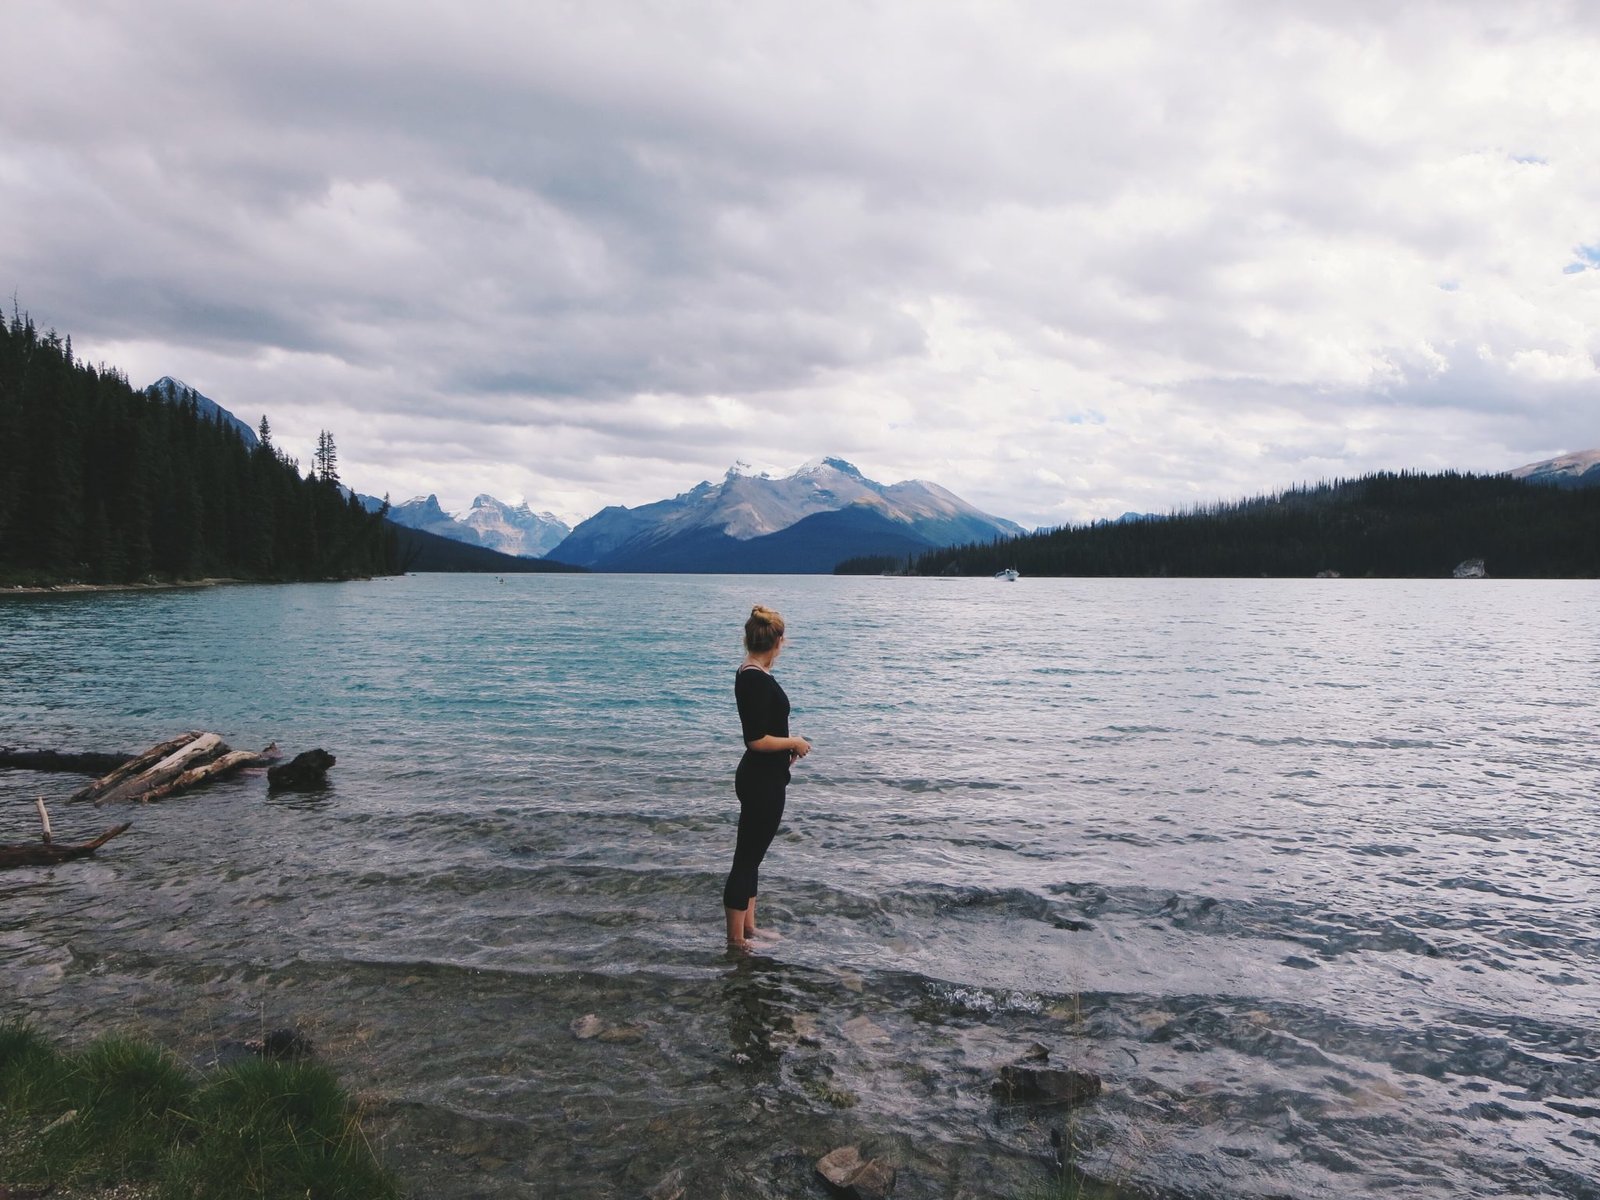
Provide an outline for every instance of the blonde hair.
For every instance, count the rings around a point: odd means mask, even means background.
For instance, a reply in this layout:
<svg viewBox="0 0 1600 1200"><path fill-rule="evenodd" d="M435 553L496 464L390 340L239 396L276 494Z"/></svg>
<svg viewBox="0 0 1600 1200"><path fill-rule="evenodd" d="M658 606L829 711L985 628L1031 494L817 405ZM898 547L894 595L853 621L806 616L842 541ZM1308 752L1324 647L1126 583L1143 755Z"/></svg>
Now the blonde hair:
<svg viewBox="0 0 1600 1200"><path fill-rule="evenodd" d="M744 643L747 651L753 654L764 653L775 648L784 636L785 623L779 612L758 604L753 607L744 627Z"/></svg>

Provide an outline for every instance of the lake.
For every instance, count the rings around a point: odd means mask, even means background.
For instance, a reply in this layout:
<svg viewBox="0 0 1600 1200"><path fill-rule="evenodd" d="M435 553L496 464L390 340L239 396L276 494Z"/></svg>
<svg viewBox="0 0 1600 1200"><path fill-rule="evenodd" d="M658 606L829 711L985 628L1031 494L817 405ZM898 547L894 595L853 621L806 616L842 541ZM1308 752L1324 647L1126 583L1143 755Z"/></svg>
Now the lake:
<svg viewBox="0 0 1600 1200"><path fill-rule="evenodd" d="M136 828L88 862L0 874L0 991L6 1009L76 1039L110 1027L153 1033L198 1064L230 1040L298 1024L362 1098L382 1154L421 1196L638 1197L666 1182L693 1196L818 1197L815 1158L852 1142L899 1164L896 1198L1020 1196L1043 1181L1055 1131L1091 1178L1125 1194L1181 1197L1600 1196L1600 765L1593 704L1600 678L1600 586L1592 582L925 579L554 575L409 577L354 583L0 599L0 744L133 751L189 728L215 729L236 747L327 748L339 757L325 793L270 797L259 775L133 812ZM735 961L723 954L720 890L732 851L738 730L731 691L743 617L757 600L784 611L791 641L775 668L815 753L796 767L784 826L762 871L761 917L786 935L770 953ZM1032 1046L1105 1078L1105 1094L1072 1112L996 1101L996 1067ZM78 778L0 771L0 842L36 837L32 796L49 795L58 839L91 835L124 815L65 802Z"/></svg>

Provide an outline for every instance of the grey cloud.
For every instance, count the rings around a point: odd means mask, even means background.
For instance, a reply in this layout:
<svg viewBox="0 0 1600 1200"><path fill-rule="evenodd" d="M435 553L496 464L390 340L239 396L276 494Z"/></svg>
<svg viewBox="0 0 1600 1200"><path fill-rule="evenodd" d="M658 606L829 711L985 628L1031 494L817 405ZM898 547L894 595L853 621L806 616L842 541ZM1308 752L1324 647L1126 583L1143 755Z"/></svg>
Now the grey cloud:
<svg viewBox="0 0 1600 1200"><path fill-rule="evenodd" d="M1241 0L1233 4L1031 5L975 13L922 4L814 5L805 16L759 3L663 11L645 6L283 4L248 14L196 3L32 8L15 15L19 44L60 48L31 60L0 48L13 99L0 109L0 221L8 231L3 280L82 344L140 345L187 378L186 355L228 364L256 408L278 385L297 420L300 394L336 392L386 453L437 468L416 490L445 489L454 463L485 464L504 443L488 430L551 423L564 478L599 491L595 453L662 462L659 478L721 473L744 433L703 415L710 398L806 414L782 423L799 459L892 441L848 414L883 394L914 410L895 432L905 460L958 463L969 491L1002 498L1006 515L1047 514L1069 500L1036 489L995 447L1019 445L1019 462L1056 470L1081 446L1127 457L1111 474L1139 471L1139 438L1159 437L1163 414L1251 411L1307 426L1306 445L1280 438L1223 472L1211 451L1161 450L1173 495L1275 474L1338 449L1328 420L1378 412L1424 453L1417 412L1503 413L1491 439L1567 436L1593 442L1571 388L1502 367L1534 338L1527 283L1484 250L1515 258L1543 227L1560 231L1587 186L1569 154L1585 111L1562 123L1499 93L1492 79L1533 79L1560 40L1593 39L1594 21L1570 5L1504 13L1492 5L1344 5L1316 11ZM1109 422L1100 441L1066 439L1053 409L1007 408L1004 430L985 427L983 391L1071 371L1062 414L1094 406ZM1535 152L1550 159L1536 188L1507 182L1504 201L1449 186L1449 164ZM1480 309L1431 310L1407 288L1434 290L1433 263ZM1420 347L1495 346L1500 375L1455 352L1441 372ZM435 415L468 427L457 444L409 432ZM948 449L983 443L995 457L989 475ZM1461 65L1483 65L1491 85L1461 87ZM660 421L632 422L638 396L652 396Z"/></svg>

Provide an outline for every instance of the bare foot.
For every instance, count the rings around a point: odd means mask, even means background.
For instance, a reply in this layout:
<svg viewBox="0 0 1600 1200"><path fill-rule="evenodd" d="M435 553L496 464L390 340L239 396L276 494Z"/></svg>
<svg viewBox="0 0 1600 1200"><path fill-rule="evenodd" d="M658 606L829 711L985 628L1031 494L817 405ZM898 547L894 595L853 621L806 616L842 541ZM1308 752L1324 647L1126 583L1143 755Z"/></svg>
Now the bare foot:
<svg viewBox="0 0 1600 1200"><path fill-rule="evenodd" d="M778 941L784 936L776 930L764 927L759 929L749 929L745 931L747 939L751 939L769 942Z"/></svg>
<svg viewBox="0 0 1600 1200"><path fill-rule="evenodd" d="M731 954L747 954L751 952L752 948L749 940L739 940L729 939L727 943L727 951Z"/></svg>

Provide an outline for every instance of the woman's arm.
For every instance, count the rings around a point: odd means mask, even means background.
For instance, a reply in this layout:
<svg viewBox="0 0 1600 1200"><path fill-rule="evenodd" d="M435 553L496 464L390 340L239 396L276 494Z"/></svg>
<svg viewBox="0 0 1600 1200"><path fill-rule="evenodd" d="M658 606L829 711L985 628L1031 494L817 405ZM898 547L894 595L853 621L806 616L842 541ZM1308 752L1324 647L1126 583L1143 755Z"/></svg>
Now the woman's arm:
<svg viewBox="0 0 1600 1200"><path fill-rule="evenodd" d="M809 742L802 737L784 737L769 734L745 743L751 751L766 753L788 752L798 757L805 757L811 749Z"/></svg>

